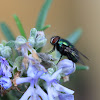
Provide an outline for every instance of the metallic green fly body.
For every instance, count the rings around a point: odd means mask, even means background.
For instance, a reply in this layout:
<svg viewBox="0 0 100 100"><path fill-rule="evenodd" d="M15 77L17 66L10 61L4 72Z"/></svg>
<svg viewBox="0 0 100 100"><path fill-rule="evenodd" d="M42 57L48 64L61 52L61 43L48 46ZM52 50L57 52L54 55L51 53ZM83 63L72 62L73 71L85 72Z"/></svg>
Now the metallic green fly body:
<svg viewBox="0 0 100 100"><path fill-rule="evenodd" d="M87 59L88 59L85 55L80 52L68 41L59 37L60 36L54 36L53 38L52 36L50 43L54 46L53 49L48 53L52 53L56 48L58 52L59 51L61 55L61 56L58 62L59 62L62 57L63 56L67 56L70 61L71 59L74 63L78 63L76 62L83 64L84 66L84 63L80 57L79 54L86 58Z"/></svg>

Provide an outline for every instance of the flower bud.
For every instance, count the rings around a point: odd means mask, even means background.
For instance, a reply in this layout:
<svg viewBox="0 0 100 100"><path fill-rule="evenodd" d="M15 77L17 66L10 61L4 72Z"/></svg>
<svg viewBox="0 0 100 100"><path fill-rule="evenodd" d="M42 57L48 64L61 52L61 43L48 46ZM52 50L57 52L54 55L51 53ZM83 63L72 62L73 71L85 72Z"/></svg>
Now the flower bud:
<svg viewBox="0 0 100 100"><path fill-rule="evenodd" d="M23 36L19 36L16 38L15 45L18 47L26 43L27 41Z"/></svg>
<svg viewBox="0 0 100 100"><path fill-rule="evenodd" d="M3 47L4 46L5 46L7 42L8 41L2 40Z"/></svg>
<svg viewBox="0 0 100 100"><path fill-rule="evenodd" d="M28 41L33 48L35 45L35 38L31 36L30 36L28 40Z"/></svg>
<svg viewBox="0 0 100 100"><path fill-rule="evenodd" d="M58 69L62 68L62 72L64 75L68 75L74 72L76 68L75 63L70 60L66 59L63 60L59 62L57 68L58 66Z"/></svg>
<svg viewBox="0 0 100 100"><path fill-rule="evenodd" d="M30 36L34 37L35 38L37 34L37 32L36 28L32 28L30 31Z"/></svg>
<svg viewBox="0 0 100 100"><path fill-rule="evenodd" d="M46 44L47 40L45 37L45 35L43 31L38 31L37 33L36 40L36 44L35 45L36 49L40 48L44 46Z"/></svg>
<svg viewBox="0 0 100 100"><path fill-rule="evenodd" d="M51 76L54 72L54 69L52 68L48 68L48 72Z"/></svg>
<svg viewBox="0 0 100 100"><path fill-rule="evenodd" d="M1 55L6 58L10 57L10 56L12 52L11 48L8 46L7 46L3 47L3 49L1 51Z"/></svg>

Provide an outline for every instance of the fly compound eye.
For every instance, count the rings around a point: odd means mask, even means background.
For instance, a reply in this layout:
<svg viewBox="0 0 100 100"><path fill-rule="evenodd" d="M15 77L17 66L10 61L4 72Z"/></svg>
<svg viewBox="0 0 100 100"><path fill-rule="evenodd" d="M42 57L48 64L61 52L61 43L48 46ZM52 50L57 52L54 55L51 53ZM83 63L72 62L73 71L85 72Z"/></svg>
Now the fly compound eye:
<svg viewBox="0 0 100 100"><path fill-rule="evenodd" d="M54 36L56 37L52 37L50 43L54 45L55 44L57 43L60 38L59 36Z"/></svg>

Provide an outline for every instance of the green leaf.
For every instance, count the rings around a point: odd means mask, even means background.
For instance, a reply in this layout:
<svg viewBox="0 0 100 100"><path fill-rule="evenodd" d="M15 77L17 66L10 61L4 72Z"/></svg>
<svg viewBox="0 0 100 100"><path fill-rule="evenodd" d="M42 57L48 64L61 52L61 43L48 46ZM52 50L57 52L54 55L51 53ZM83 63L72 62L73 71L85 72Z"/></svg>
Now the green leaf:
<svg viewBox="0 0 100 100"><path fill-rule="evenodd" d="M80 28L78 29L67 37L66 39L71 43L74 44L78 41L82 34L82 29Z"/></svg>
<svg viewBox="0 0 100 100"><path fill-rule="evenodd" d="M89 70L89 66L80 65L76 65L76 70Z"/></svg>
<svg viewBox="0 0 100 100"><path fill-rule="evenodd" d="M21 66L22 62L22 61L24 57L22 56L18 56L15 60L14 64L13 65L15 70L17 68L18 71L21 71L22 69L22 64Z"/></svg>
<svg viewBox="0 0 100 100"><path fill-rule="evenodd" d="M47 15L48 11L53 0L45 0L45 2L40 11L36 24L36 26L35 26L38 31L44 27L45 22Z"/></svg>
<svg viewBox="0 0 100 100"><path fill-rule="evenodd" d="M0 25L1 30L5 36L8 41L11 40L15 40L15 38L9 27L5 24L7 23L1 22Z"/></svg>
<svg viewBox="0 0 100 100"><path fill-rule="evenodd" d="M41 53L42 48L40 48L35 51L39 53L40 51Z"/></svg>
<svg viewBox="0 0 100 100"><path fill-rule="evenodd" d="M51 27L51 25L47 25L45 26L41 29L39 30L42 31L43 31L50 27Z"/></svg>
<svg viewBox="0 0 100 100"><path fill-rule="evenodd" d="M7 60L9 63L12 68L13 66L13 60L12 62L11 58L7 59Z"/></svg>
<svg viewBox="0 0 100 100"><path fill-rule="evenodd" d="M26 35L22 25L20 20L19 20L18 16L14 14L13 16L16 23L21 35L26 38Z"/></svg>

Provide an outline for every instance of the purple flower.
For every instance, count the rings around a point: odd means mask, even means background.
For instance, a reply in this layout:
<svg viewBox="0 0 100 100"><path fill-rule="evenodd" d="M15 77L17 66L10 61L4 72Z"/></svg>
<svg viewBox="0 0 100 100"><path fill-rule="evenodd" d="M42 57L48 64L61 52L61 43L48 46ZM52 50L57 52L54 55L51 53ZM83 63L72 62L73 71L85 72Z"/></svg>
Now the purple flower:
<svg viewBox="0 0 100 100"><path fill-rule="evenodd" d="M28 76L30 77L22 78L17 78L16 81L17 86L19 84L26 83L26 82L30 83L30 86L29 87L23 95L20 100L27 100L30 96L30 99L34 100L32 99L37 100L41 100L40 97L44 100L48 100L47 97L47 95L41 88L37 83L37 82L39 78L44 72L43 71L39 71L36 69L37 68L31 65L30 64L27 72L27 76Z"/></svg>
<svg viewBox="0 0 100 100"><path fill-rule="evenodd" d="M0 80L0 86L4 88L5 89L7 89L11 87L12 85L11 81L9 77L1 77Z"/></svg>
<svg viewBox="0 0 100 100"><path fill-rule="evenodd" d="M45 71L45 72L47 71L44 66L41 65L40 62L35 59L32 57L32 54L29 55L28 59L29 59L29 66L28 66L27 76L29 72L29 74L33 74L34 72L36 72L37 69L38 71ZM29 69L32 69L32 70ZM33 72L33 73L30 73ZM30 71L32 71L30 72ZM30 76L31 76L31 75Z"/></svg>
<svg viewBox="0 0 100 100"><path fill-rule="evenodd" d="M0 75L2 76L11 77L12 76L11 72L11 68L7 60L4 58L0 56L0 64L1 62L0 69Z"/></svg>
<svg viewBox="0 0 100 100"><path fill-rule="evenodd" d="M62 68L62 73L66 76L74 72L76 69L75 62L74 64L71 60L65 59L61 61L60 61L57 66L59 70L60 69Z"/></svg>
<svg viewBox="0 0 100 100"><path fill-rule="evenodd" d="M26 58L27 61L24 62L24 60L23 60L22 65L25 67L25 65L28 65L28 63L31 63L31 65L34 64L36 68L40 71L40 70L43 70L46 71L45 67L42 66L40 63L41 62L41 59L38 56L36 52L35 49L33 49L28 43L21 45L21 52L22 52L22 54L24 56L24 58ZM28 54L30 52L31 54ZM30 64L29 65L30 65Z"/></svg>
<svg viewBox="0 0 100 100"><path fill-rule="evenodd" d="M21 51L23 56L28 56L28 52L29 50L32 54L32 50L36 51L34 49L30 48L28 44L24 43L26 44L21 45Z"/></svg>
<svg viewBox="0 0 100 100"><path fill-rule="evenodd" d="M71 90L61 85L59 83L57 83L57 77L62 72L62 68L59 69L59 70L56 71L53 75L51 76L47 73L47 74L43 75L40 78L46 81L47 84L46 89L48 94L48 98L49 100L55 100L55 98L59 100L63 100L59 98L59 94L61 94L62 93L62 94L64 93L64 94L70 95L70 94L73 94L74 92L73 90ZM62 92L63 92L63 93Z"/></svg>
<svg viewBox="0 0 100 100"><path fill-rule="evenodd" d="M20 46L20 51L22 54L22 56L26 57L30 60L32 61L36 61L40 62L40 60L35 49L32 48L29 44L30 43L26 43ZM30 51L30 55L29 53Z"/></svg>
<svg viewBox="0 0 100 100"><path fill-rule="evenodd" d="M16 44L16 48L20 52L22 53L22 56L28 56L28 54L30 52L32 54L33 52L36 52L35 49L32 48L32 46L28 42L25 41L25 42L21 41L22 43L19 45ZM28 52L28 51L30 51Z"/></svg>

